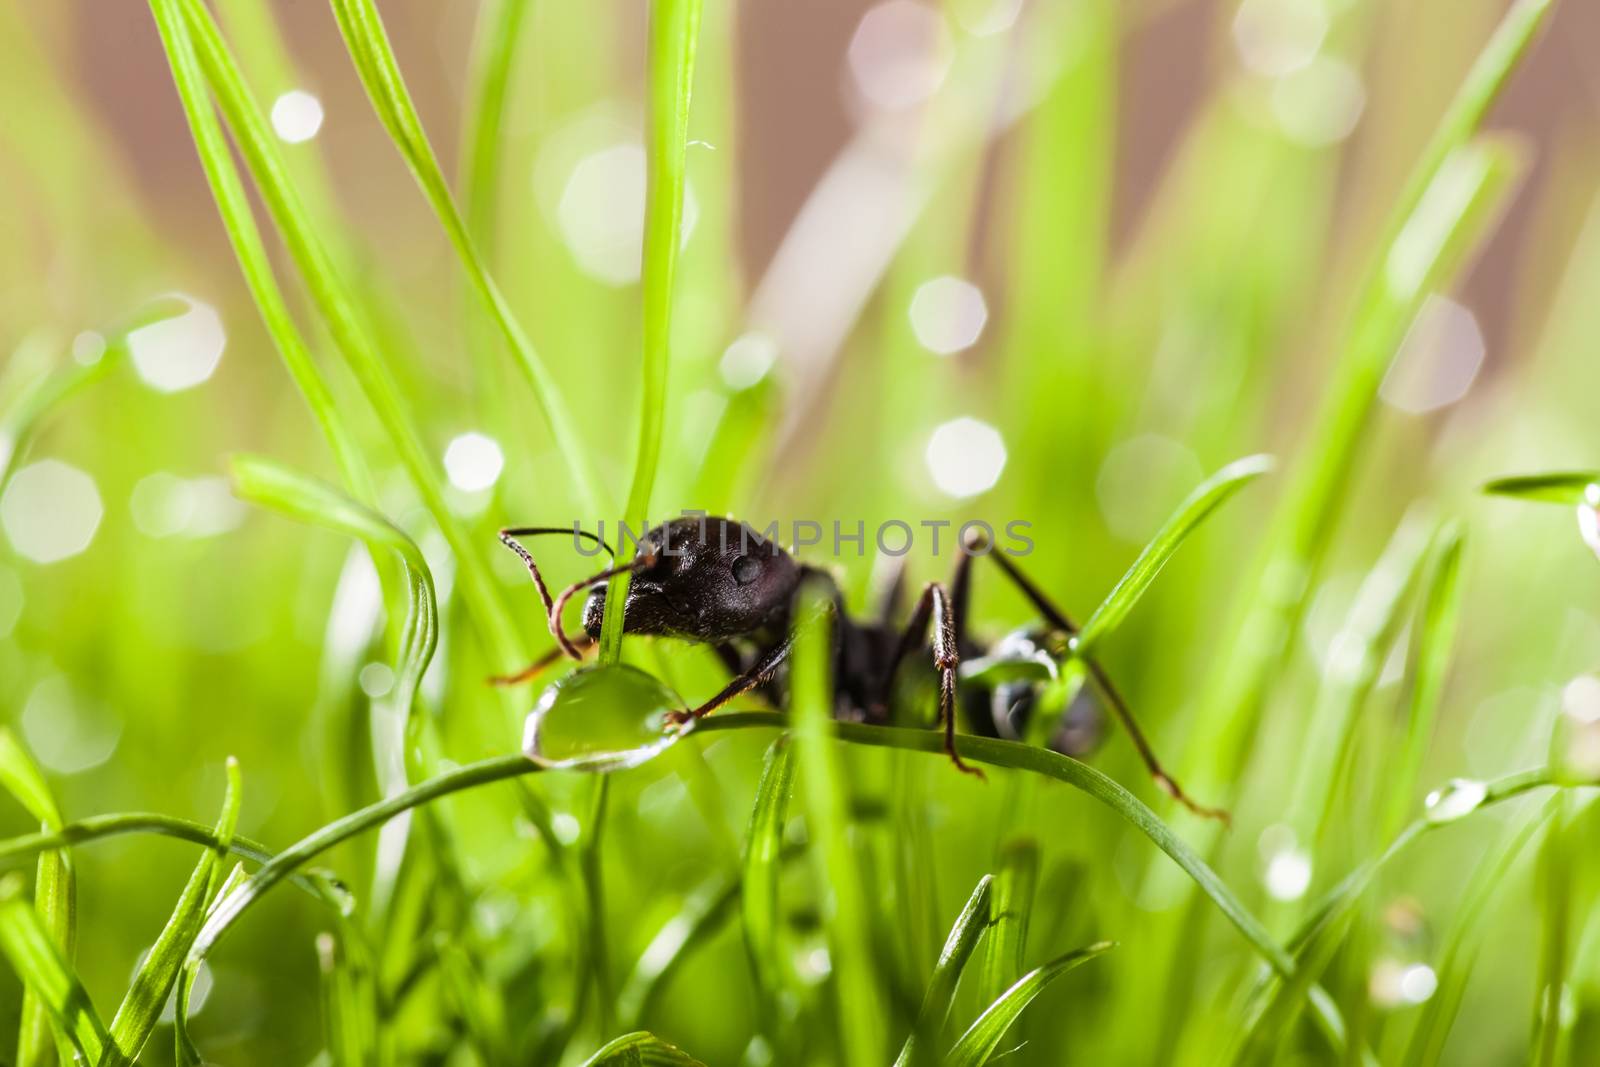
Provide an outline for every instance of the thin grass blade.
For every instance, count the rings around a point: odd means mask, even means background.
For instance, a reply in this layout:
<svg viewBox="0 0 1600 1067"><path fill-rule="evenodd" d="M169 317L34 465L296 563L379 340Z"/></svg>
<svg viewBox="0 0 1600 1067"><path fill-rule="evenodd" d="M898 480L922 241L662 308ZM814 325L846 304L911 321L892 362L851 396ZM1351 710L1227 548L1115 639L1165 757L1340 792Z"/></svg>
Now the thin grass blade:
<svg viewBox="0 0 1600 1067"><path fill-rule="evenodd" d="M581 1067L706 1067L701 1062L682 1050L647 1032L636 1032L619 1037L608 1043L582 1064Z"/></svg>
<svg viewBox="0 0 1600 1067"><path fill-rule="evenodd" d="M188 1032L189 1010L195 984L198 978L203 954L193 946L177 983L174 1025L174 1061L181 1067L197 1067L204 1061ZM236 864L218 886L208 893L208 908L212 909L231 892L248 880L242 864Z"/></svg>
<svg viewBox="0 0 1600 1067"><path fill-rule="evenodd" d="M643 327L639 434L634 472L623 513L628 521L642 522L647 519L660 458L670 366L674 283L681 244L690 100L702 3L698 0L652 0L650 16L649 100L646 143L647 173L642 273ZM599 650L603 660L614 662L620 653L624 614L621 609L630 575L623 571L609 582Z"/></svg>
<svg viewBox="0 0 1600 1067"><path fill-rule="evenodd" d="M589 464L588 452L571 418L556 381L536 351L490 273L453 200L446 179L424 131L384 29L380 15L371 0L332 0L332 9L363 84L380 120L403 156L456 251L475 288L499 328L527 378L575 484L582 504L593 513L599 506L598 482Z"/></svg>
<svg viewBox="0 0 1600 1067"><path fill-rule="evenodd" d="M56 1034L71 1045L72 1049L90 1064L98 1064L111 1038L81 982L63 956L57 941L26 896L23 876L13 873L0 880L0 949L26 989L34 995L48 1017Z"/></svg>
<svg viewBox="0 0 1600 1067"><path fill-rule="evenodd" d="M1274 468L1275 460L1269 455L1260 454L1246 457L1225 466L1192 491L1134 562L1105 599L1084 623L1074 647L1085 656L1120 624L1184 541L1204 520L1238 490Z"/></svg>
<svg viewBox="0 0 1600 1067"><path fill-rule="evenodd" d="M1431 557L1412 656L1413 678L1403 742L1392 774L1387 777L1390 808L1385 822L1384 837L1391 837L1403 823L1406 810L1415 803L1414 794L1445 687L1455 643L1462 600L1462 576L1463 528L1453 520L1440 528L1429 551Z"/></svg>
<svg viewBox="0 0 1600 1067"><path fill-rule="evenodd" d="M768 749L750 820L743 863L741 901L741 921L747 955L758 986L764 1030L771 1039L779 1017L777 1003L782 984L779 939L781 929L778 897L784 829L794 780L794 748L787 736L780 736Z"/></svg>
<svg viewBox="0 0 1600 1067"><path fill-rule="evenodd" d="M820 905L828 937L833 969L841 1061L851 1067L881 1064L886 1057L883 1024L886 1013L873 959L874 940L859 865L849 839L849 800L832 735L831 604L819 589L808 585L801 590L791 681L791 712L805 812L819 884L828 888Z"/></svg>
<svg viewBox="0 0 1600 1067"><path fill-rule="evenodd" d="M1038 843L1029 838L1009 841L1001 850L993 890L991 927L980 972L980 1002L991 1002L1022 975L1029 924L1038 877L1040 851Z"/></svg>
<svg viewBox="0 0 1600 1067"><path fill-rule="evenodd" d="M461 574L461 592L495 660L509 667L521 658L516 628L485 559L450 508L440 477L418 434L415 419L364 313L338 270L289 177L277 140L245 83L207 7L199 0L150 0L166 38L189 40L264 202L338 348L361 387L413 485L452 550Z"/></svg>
<svg viewBox="0 0 1600 1067"><path fill-rule="evenodd" d="M279 286L242 181L215 112L192 41L177 6L169 0L155 0L152 9L196 149L231 244L252 297L284 364L313 414L351 490L364 498L372 498L371 478L353 432L340 413L331 390L293 318Z"/></svg>
<svg viewBox="0 0 1600 1067"><path fill-rule="evenodd" d="M231 465L236 491L242 498L275 510L301 522L346 534L376 548L388 548L399 557L406 575L407 612L399 635L395 681L386 699L396 735L388 739L389 749L377 753L384 789L402 788L407 778L406 758L419 750L416 734L420 720L413 713L414 697L437 646L439 627L436 598L431 571L421 550L411 538L382 515L334 487L262 456L234 456Z"/></svg>
<svg viewBox="0 0 1600 1067"><path fill-rule="evenodd" d="M948 1018L962 971L990 921L993 877L986 875L981 879L952 926L935 967L913 1028L895 1061L896 1067L910 1067L914 1064L935 1062L938 1036Z"/></svg>
<svg viewBox="0 0 1600 1067"><path fill-rule="evenodd" d="M1566 505L1593 503L1591 490L1600 483L1600 470L1552 472L1501 478L1486 483L1481 489L1486 494L1504 496L1530 501Z"/></svg>
<svg viewBox="0 0 1600 1067"><path fill-rule="evenodd" d="M1098 942L1057 958L1026 974L988 1007L960 1038L943 1061L946 1067L977 1067L988 1062L1006 1032L1032 1000L1052 981L1076 967L1115 947L1114 942Z"/></svg>
<svg viewBox="0 0 1600 1067"><path fill-rule="evenodd" d="M102 1063L112 1067L135 1063L158 1022L202 922L225 850L207 849L195 867L168 922L146 956L111 1023L112 1042ZM238 761L230 757L226 763L227 783L223 807L215 831L218 841L231 841L237 820L241 796Z"/></svg>
<svg viewBox="0 0 1600 1067"><path fill-rule="evenodd" d="M74 959L76 944L76 872L65 849L40 853L36 868L35 907L44 926L67 961ZM63 826L62 815L41 771L10 730L0 727L0 783L48 833L59 833ZM47 1061L54 1040L45 1006L30 987L24 991L20 1014L17 1059L18 1067L29 1067Z"/></svg>
<svg viewBox="0 0 1600 1067"><path fill-rule="evenodd" d="M660 996L671 980L699 949L710 943L732 919L742 897L740 881L730 880L708 892L697 893L662 927L640 955L635 967L618 995L618 1015L629 1025L640 1025L653 1011Z"/></svg>

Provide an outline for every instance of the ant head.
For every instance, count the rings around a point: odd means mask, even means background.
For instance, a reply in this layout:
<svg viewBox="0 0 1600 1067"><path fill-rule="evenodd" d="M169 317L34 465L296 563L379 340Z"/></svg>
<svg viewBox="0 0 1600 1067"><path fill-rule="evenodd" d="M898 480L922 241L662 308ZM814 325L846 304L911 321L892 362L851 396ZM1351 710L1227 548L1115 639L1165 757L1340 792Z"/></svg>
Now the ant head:
<svg viewBox="0 0 1600 1067"><path fill-rule="evenodd" d="M731 519L683 517L653 528L640 540L624 608L624 629L629 633L676 636L696 641L717 642L752 634L782 619L788 609L800 577L799 565L773 541L765 540L750 526ZM582 614L585 631L598 637L604 613L605 587L600 583L591 590Z"/></svg>

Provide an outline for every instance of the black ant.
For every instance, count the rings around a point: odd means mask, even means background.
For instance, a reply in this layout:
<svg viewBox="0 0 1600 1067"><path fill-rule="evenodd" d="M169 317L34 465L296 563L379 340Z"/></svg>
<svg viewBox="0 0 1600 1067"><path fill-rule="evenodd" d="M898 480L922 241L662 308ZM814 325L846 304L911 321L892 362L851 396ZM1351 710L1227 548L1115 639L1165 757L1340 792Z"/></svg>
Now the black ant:
<svg viewBox="0 0 1600 1067"><path fill-rule="evenodd" d="M836 717L857 721L888 722L903 663L912 653L928 650L939 679L939 715L946 753L958 769L982 777L982 772L964 763L955 746L957 699L974 731L991 736L1019 736L1038 693L1034 683L958 684L957 667L963 658L1036 656L1042 648L1059 660L1078 628L1013 562L981 538L967 540L949 584L927 583L903 629L896 626L904 596L902 571L891 582L875 620L853 619L845 610L838 587L828 572L802 563L744 523L695 514L657 525L638 539L635 558L622 564L600 537L568 527L524 527L501 530L500 540L523 560L539 592L558 648L517 674L491 679L504 686L527 680L564 655L580 661L600 636L608 579L622 572L631 572L624 608L624 633L672 637L709 645L734 677L720 692L699 706L670 714L668 724L679 725L710 714L744 692L756 691L780 707L788 694L785 663L793 645L794 602L802 581L820 581L829 592L836 621L833 633ZM1022 631L986 648L970 638L964 624L970 593L971 562L977 554L993 560L1043 618L1043 627ZM614 564L552 597L531 554L515 538L557 532L585 537L610 553ZM1195 803L1163 768L1111 680L1093 659L1083 663L1096 689L1128 733L1147 769L1164 791L1196 814L1227 820L1227 812ZM1070 715L1051 741L1050 748L1073 757L1084 754L1083 726ZM560 618L569 599L587 589L581 639L568 638Z"/></svg>

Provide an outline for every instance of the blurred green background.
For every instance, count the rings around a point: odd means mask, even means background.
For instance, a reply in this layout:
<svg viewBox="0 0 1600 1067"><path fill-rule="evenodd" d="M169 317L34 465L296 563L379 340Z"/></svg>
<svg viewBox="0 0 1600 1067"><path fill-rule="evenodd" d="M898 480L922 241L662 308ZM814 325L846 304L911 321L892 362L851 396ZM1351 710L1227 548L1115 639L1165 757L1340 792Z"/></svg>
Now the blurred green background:
<svg viewBox="0 0 1600 1067"><path fill-rule="evenodd" d="M1272 451L1284 462L1197 531L1099 655L1191 792L1235 813L1224 833L1162 797L1115 730L1091 760L1167 818L1282 941L1321 892L1374 853L1447 777L1486 779L1541 764L1565 689L1600 659L1599 574L1565 509L1520 507L1476 491L1498 474L1594 464L1594 288L1600 284L1600 85L1588 53L1600 12L1579 0L1558 4L1481 123L1498 184L1467 208L1444 263L1370 335L1362 282L1407 271L1407 184L1462 80L1507 7L1503 0L883 0L705 2L699 37L657 518L690 506L752 519L1031 521L1036 548L1023 567L1070 611L1087 616L1190 488L1237 456ZM340 473L272 346L227 243L146 5L0 1L0 468L0 715L45 769L67 818L142 809L210 821L230 754L244 767L240 831L277 849L376 797L370 710L392 683L394 629L368 554L341 538L247 506L227 486L229 454L259 452L336 482ZM841 1061L829 890L803 859L783 867L784 980L802 1039L766 1044L736 914L678 958L659 946L736 879L767 730L712 734L610 780L594 869L603 888L603 951L581 915L596 787L582 775L544 775L436 804L443 832L412 927L378 930L380 989L415 971L382 1055L400 1062L536 1062L570 1021L569 1063L637 1022L710 1064ZM639 400L647 4L390 1L379 6L423 123L491 270L564 395L606 499L620 502L632 467ZM1246 1027L1259 958L1145 837L1081 793L996 770L978 784L936 758L850 748L841 752L889 1053L899 1046L960 903L1008 846L1038 857L1027 965L1105 937L1120 947L1051 985L1009 1034L1005 1063L1219 1062ZM551 646L534 593L496 528L590 517L534 399L365 95L331 14L320 4L213 0L212 7L275 131L312 219L358 297L448 499L517 620L526 658ZM1496 878L1443 1063L1506 1064L1550 1054L1577 1063L1600 1010L1600 957L1584 808L1545 813L1542 795L1498 807L1421 841L1382 872L1321 979L1354 1032L1382 1063L1405 1060L1475 870L1509 826L1536 816L1541 835ZM422 545L440 592L442 637L420 697L447 765L514 751L538 687L505 697L482 679L518 665L484 646L457 591L458 566L261 215L274 265L373 474L378 507ZM279 889L215 951L192 1031L209 1061L277 1065L327 1056L315 937L331 920L311 897ZM170 912L196 850L158 837L123 837L79 846L79 974L107 1013ZM1459 636L1416 782L1395 776L1417 685L1422 580L1398 576L1455 519L1464 543ZM1361 586L1404 603L1364 650L1375 667L1343 765L1322 744L1362 629ZM698 701L721 683L705 650L630 640L626 657ZM980 567L973 625L993 637L1030 620L1026 603ZM1337 795L1330 826L1308 842L1295 800L1331 759ZM16 433L33 389L103 360L105 372ZM320 859L364 900L378 838L369 834ZM813 552L866 611L875 560ZM1269 1058L1337 1063L1330 1043L1302 1021ZM594 568L559 537L533 548L562 585ZM638 1013L627 978L666 959L675 966ZM122 337L123 325L172 293L181 315ZM507 52L501 114L484 79L497 41ZM957 1034L987 1001L969 979L955 1002ZM0 976L0 1034L17 1018L21 986ZM912 554L912 579L944 578L951 560ZM1313 470L1349 458L1314 508ZM1338 396L1364 397L1349 419L1316 421ZM617 1002L587 999L586 967ZM1303 546L1285 572L1270 544ZM171 1061L163 1028L144 1060ZM7 803L8 834L35 828ZM1539 1007L1554 975L1558 1020Z"/></svg>

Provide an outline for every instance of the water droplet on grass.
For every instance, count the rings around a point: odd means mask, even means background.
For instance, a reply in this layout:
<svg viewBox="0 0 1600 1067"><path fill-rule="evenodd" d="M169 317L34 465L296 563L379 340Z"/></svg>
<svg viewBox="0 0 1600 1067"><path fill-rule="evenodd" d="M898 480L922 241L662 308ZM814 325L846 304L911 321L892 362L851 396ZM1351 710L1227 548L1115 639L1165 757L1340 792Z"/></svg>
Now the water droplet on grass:
<svg viewBox="0 0 1600 1067"><path fill-rule="evenodd" d="M1443 823L1453 821L1463 817L1476 810L1483 802L1487 794L1487 786L1481 781L1457 778L1449 781L1442 787L1431 792L1425 800L1426 818L1430 823Z"/></svg>
<svg viewBox="0 0 1600 1067"><path fill-rule="evenodd" d="M526 720L522 752L539 765L554 769L579 769L602 772L622 769L643 763L674 743L683 731L665 729L665 714L685 705L671 689L650 674L626 665L581 668L548 687Z"/></svg>

